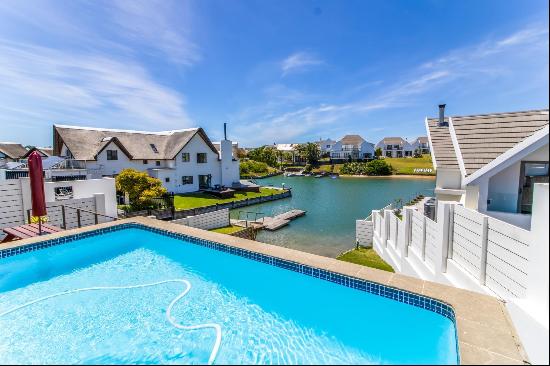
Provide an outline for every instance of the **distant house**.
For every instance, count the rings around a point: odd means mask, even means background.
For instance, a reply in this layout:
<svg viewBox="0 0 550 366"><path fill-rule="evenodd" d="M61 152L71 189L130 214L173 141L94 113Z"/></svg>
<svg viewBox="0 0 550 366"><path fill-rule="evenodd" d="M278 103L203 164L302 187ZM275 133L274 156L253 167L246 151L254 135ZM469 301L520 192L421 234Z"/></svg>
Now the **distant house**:
<svg viewBox="0 0 550 366"><path fill-rule="evenodd" d="M376 148L381 148L383 153L382 155L385 157L393 158L412 157L414 149L412 145L402 138L400 137L384 137L376 146Z"/></svg>
<svg viewBox="0 0 550 366"><path fill-rule="evenodd" d="M333 148L336 143L337 142L331 139L321 140L323 139L320 140L315 142L319 147L322 156L323 155L330 154Z"/></svg>
<svg viewBox="0 0 550 366"><path fill-rule="evenodd" d="M178 193L195 191L219 185L229 186L239 181L239 163L232 153L232 142L228 140L221 141L220 152L214 146L202 128L193 128L181 130L160 132L150 132L54 125L54 154L63 157L85 162L88 172L92 177L115 176L123 169L130 168L146 172L151 176L160 179L168 191Z"/></svg>
<svg viewBox="0 0 550 366"><path fill-rule="evenodd" d="M18 143L8 142L0 142L0 163L14 162L18 162L20 160L24 158L28 151L24 146Z"/></svg>
<svg viewBox="0 0 550 366"><path fill-rule="evenodd" d="M277 152L283 153L287 153L291 155L291 160L292 164L305 164L306 160L299 155L296 150L296 147L301 144L295 143L290 143L286 144L274 144L273 146Z"/></svg>
<svg viewBox="0 0 550 366"><path fill-rule="evenodd" d="M29 149L25 155L24 156L25 159L33 152L35 151L39 153L42 158L44 159L53 155L53 149L51 148L38 147L34 147L30 149Z"/></svg>
<svg viewBox="0 0 550 366"><path fill-rule="evenodd" d="M374 144L368 142L358 135L347 135L334 144L330 153L331 160L344 162L349 161L363 160L372 159L374 156Z"/></svg>
<svg viewBox="0 0 550 366"><path fill-rule="evenodd" d="M549 109L480 115L445 117L442 105L439 118L426 118L426 127L431 147L432 160L437 171L435 194L439 200L458 201L466 206L515 225L524 227L529 224L535 183L549 183Z"/></svg>
<svg viewBox="0 0 550 366"><path fill-rule="evenodd" d="M429 154L430 152L429 140L427 136L421 136L414 140L414 142L410 145L412 145L413 153L419 150L421 154Z"/></svg>

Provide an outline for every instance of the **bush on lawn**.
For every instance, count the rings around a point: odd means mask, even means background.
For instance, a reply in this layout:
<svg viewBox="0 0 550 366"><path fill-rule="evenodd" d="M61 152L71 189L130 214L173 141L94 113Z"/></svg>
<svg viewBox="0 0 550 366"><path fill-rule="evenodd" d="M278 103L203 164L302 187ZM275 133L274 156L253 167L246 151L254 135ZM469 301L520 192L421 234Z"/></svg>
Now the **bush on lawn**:
<svg viewBox="0 0 550 366"><path fill-rule="evenodd" d="M383 160L373 160L367 163L359 162L346 163L341 167L340 173L348 175L360 175L379 176L392 175L392 166Z"/></svg>
<svg viewBox="0 0 550 366"><path fill-rule="evenodd" d="M241 175L264 174L268 173L268 165L265 163L252 160L245 160L240 162L240 173Z"/></svg>

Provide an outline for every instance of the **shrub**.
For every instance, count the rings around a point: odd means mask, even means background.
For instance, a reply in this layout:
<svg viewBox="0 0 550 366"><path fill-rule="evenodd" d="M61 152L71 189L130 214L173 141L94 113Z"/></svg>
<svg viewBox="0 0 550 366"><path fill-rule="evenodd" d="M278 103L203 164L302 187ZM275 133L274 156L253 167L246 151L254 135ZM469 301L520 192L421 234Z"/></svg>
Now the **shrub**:
<svg viewBox="0 0 550 366"><path fill-rule="evenodd" d="M379 176L392 175L392 166L383 160L373 160L367 163L360 162L346 163L342 166L340 171L342 174L353 175L362 175Z"/></svg>
<svg viewBox="0 0 550 366"><path fill-rule="evenodd" d="M240 166L240 174L243 175L260 174L264 174L268 172L268 165L265 163L252 160L244 160L246 161L241 161Z"/></svg>
<svg viewBox="0 0 550 366"><path fill-rule="evenodd" d="M128 193L131 207L136 210L154 207L153 206L153 198L160 197L166 194L167 190L163 187L162 183L159 179L151 177L146 173L131 169L123 169L116 178L116 190Z"/></svg>

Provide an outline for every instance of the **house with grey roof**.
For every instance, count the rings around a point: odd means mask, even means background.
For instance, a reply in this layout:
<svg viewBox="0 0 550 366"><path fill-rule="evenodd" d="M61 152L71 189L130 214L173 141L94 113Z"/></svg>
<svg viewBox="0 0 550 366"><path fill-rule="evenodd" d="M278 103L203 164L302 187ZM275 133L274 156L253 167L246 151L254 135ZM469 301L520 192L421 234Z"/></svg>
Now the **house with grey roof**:
<svg viewBox="0 0 550 366"><path fill-rule="evenodd" d="M326 156L327 154L329 155L333 148L336 143L337 142L333 140L329 138L330 139L324 139L326 140L320 139L321 140L315 142L319 147L321 154L322 155Z"/></svg>
<svg viewBox="0 0 550 366"><path fill-rule="evenodd" d="M151 176L160 180L169 192L180 193L196 191L221 185L228 186L239 182L239 161L233 156L231 140L221 140L219 150L210 140L202 128L194 128L171 131L154 132L83 127L60 125L53 125L53 154L85 163L88 173L94 178L109 176L114 177L124 169L129 168L146 172Z"/></svg>
<svg viewBox="0 0 550 366"><path fill-rule="evenodd" d="M382 149L382 156L392 158L412 157L414 149L413 146L404 139L400 137L384 137L375 147Z"/></svg>
<svg viewBox="0 0 550 366"><path fill-rule="evenodd" d="M531 220L534 187L536 183L548 183L549 171L549 114L548 109L465 116L444 116L445 105L441 105L439 118L426 118L425 123L431 148L432 160L437 172L435 192L438 200L457 201L470 208L518 226L527 227Z"/></svg>
<svg viewBox="0 0 550 366"><path fill-rule="evenodd" d="M366 160L372 159L374 156L374 144L366 141L360 135L347 135L333 145L330 155L331 160L336 161L345 162L349 161Z"/></svg>
<svg viewBox="0 0 550 366"><path fill-rule="evenodd" d="M430 151L429 140L427 136L420 136L415 139L411 144L413 152L413 154L417 152L417 151L421 154L430 154Z"/></svg>

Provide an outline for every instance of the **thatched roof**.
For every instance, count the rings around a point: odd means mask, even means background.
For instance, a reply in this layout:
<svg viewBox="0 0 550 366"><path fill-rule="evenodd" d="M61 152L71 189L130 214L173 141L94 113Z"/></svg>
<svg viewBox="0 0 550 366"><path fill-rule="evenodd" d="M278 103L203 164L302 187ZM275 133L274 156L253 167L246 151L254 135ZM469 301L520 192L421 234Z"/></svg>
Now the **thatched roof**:
<svg viewBox="0 0 550 366"><path fill-rule="evenodd" d="M22 145L18 143L6 142L0 142L0 152L1 152L7 156L8 158L15 159L23 158L27 152L28 150Z"/></svg>
<svg viewBox="0 0 550 366"><path fill-rule="evenodd" d="M76 160L95 160L98 154L110 143L114 143L126 153L130 159L139 160L143 159L160 160L168 160L173 159L197 133L201 137L214 153L218 152L202 128L194 128L174 131L152 132L107 129L71 126L59 125L54 125L54 154L58 156L64 143Z"/></svg>

